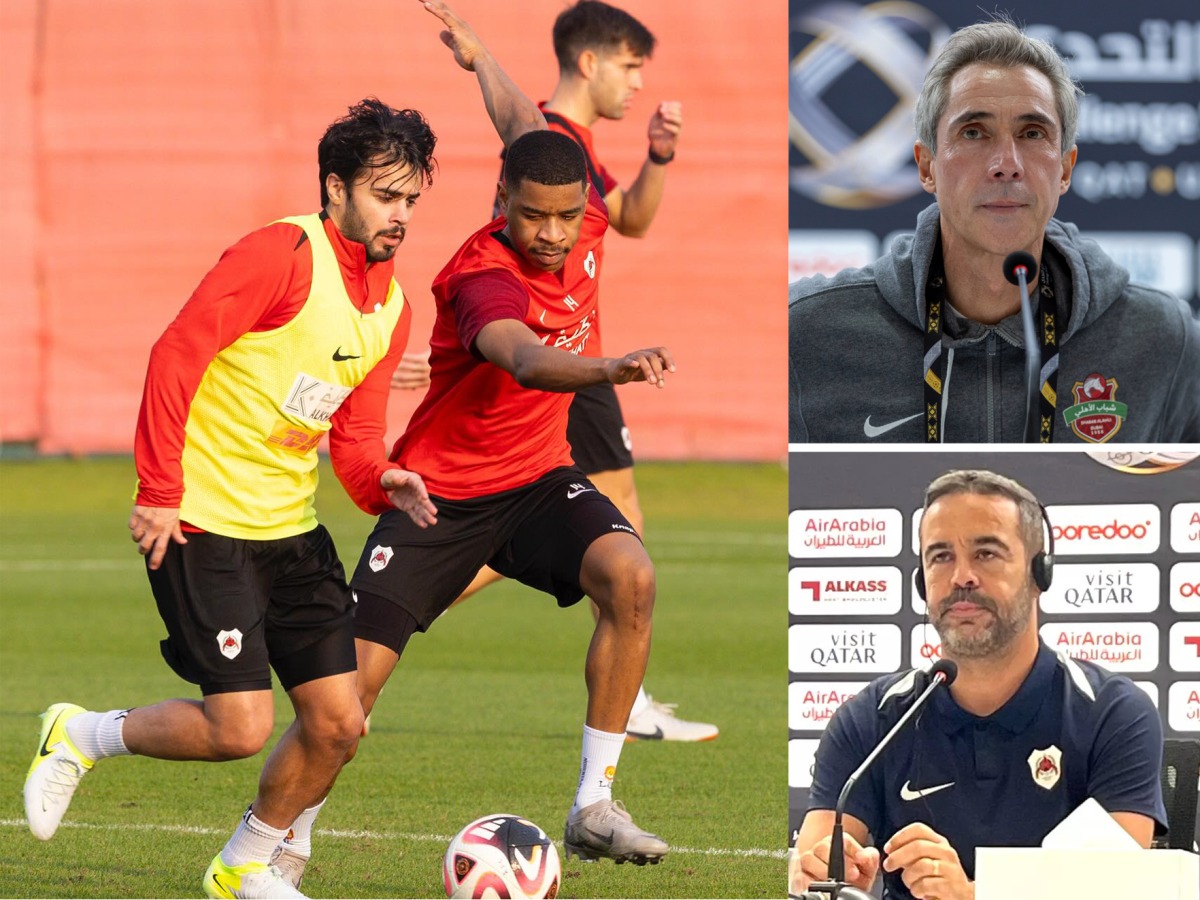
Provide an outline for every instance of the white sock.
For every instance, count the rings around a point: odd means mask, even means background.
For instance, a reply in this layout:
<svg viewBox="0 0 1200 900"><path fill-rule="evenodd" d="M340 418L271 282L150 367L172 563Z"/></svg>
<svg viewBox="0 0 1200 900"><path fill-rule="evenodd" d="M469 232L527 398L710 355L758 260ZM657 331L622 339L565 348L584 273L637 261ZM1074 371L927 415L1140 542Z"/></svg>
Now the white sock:
<svg viewBox="0 0 1200 900"><path fill-rule="evenodd" d="M283 840L282 845L287 849L305 857L311 857L311 844L312 828L325 800L305 810L297 818Z"/></svg>
<svg viewBox="0 0 1200 900"><path fill-rule="evenodd" d="M625 733L609 733L593 729L585 725L583 731L580 778L571 814L600 800L610 800L612 795L611 787L625 739Z"/></svg>
<svg viewBox="0 0 1200 900"><path fill-rule="evenodd" d="M650 700L644 689L644 685L639 685L638 692L631 709L630 716L631 719L645 711L650 707Z"/></svg>
<svg viewBox="0 0 1200 900"><path fill-rule="evenodd" d="M71 741L84 756L94 761L109 757L130 754L124 742L122 733L126 715L131 710L122 709L105 712L87 712L79 714L67 722L66 727L67 734Z"/></svg>
<svg viewBox="0 0 1200 900"><path fill-rule="evenodd" d="M226 865L231 867L253 862L268 863L275 849L287 834L288 829L276 829L261 821L248 809L241 822L219 855Z"/></svg>

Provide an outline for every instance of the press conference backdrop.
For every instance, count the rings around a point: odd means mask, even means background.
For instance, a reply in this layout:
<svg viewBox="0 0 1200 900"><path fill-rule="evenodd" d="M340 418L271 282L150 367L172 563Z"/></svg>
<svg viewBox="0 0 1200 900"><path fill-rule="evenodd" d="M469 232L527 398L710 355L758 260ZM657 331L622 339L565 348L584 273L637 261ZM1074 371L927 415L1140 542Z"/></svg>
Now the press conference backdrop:
<svg viewBox="0 0 1200 900"><path fill-rule="evenodd" d="M815 751L824 727L839 705L879 675L929 665L941 657L936 631L924 623L925 608L912 587L919 557L916 536L923 490L936 476L955 468L985 468L1018 480L1046 505L1055 536L1056 562L1052 586L1040 598L1040 636L1051 647L1130 677L1156 702L1167 737L1200 738L1200 457L1173 468L1143 453L1073 452L791 453L789 512L789 835L792 842L806 809Z"/></svg>
<svg viewBox="0 0 1200 900"><path fill-rule="evenodd" d="M1061 199L1057 217L1074 222L1143 283L1166 289L1190 301L1200 315L1200 46L1200 8L1195 0L1146 0L1140 4L1110 0L1057 0L1053 4L1021 1L1001 5L1031 34L1057 46L1087 94L1081 101L1077 164L1068 194ZM790 0L789 141L789 280L866 264L878 257L892 235L913 229L916 214L933 199L920 188L911 152L914 138L911 115L926 69L951 32L986 17L979 5L949 0L861 3L850 0Z"/></svg>

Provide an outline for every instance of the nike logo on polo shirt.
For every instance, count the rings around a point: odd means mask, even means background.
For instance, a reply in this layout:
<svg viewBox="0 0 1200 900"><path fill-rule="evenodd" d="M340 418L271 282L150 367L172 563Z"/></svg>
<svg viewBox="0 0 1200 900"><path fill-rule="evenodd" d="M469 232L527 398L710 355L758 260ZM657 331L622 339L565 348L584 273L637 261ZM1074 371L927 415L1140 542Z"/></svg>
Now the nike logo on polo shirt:
<svg viewBox="0 0 1200 900"><path fill-rule="evenodd" d="M869 415L864 423L864 434L869 438L875 438L905 423L922 415L923 413L919 412L905 418L882 425L876 426L871 424L871 418Z"/></svg>
<svg viewBox="0 0 1200 900"><path fill-rule="evenodd" d="M950 787L954 785L954 782L947 783L917 790L910 789L910 784L907 780L900 790L901 799L907 801L911 801L923 798Z"/></svg>
<svg viewBox="0 0 1200 900"><path fill-rule="evenodd" d="M340 345L331 357L335 361L343 361L362 358L360 356L350 355L342 355Z"/></svg>

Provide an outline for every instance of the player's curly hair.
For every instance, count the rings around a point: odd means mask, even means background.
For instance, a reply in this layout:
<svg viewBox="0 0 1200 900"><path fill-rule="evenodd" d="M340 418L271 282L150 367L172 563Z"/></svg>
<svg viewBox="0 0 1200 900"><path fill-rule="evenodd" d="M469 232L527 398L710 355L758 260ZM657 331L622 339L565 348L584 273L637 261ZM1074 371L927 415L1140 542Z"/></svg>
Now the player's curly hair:
<svg viewBox="0 0 1200 900"><path fill-rule="evenodd" d="M546 130L540 130L527 133L518 138L507 148L504 166L504 181L510 190L515 190L526 180L542 185L562 185L587 182L587 168L582 150L573 139L560 133Z"/></svg>
<svg viewBox="0 0 1200 900"><path fill-rule="evenodd" d="M433 154L437 139L422 113L415 110L391 108L375 97L369 97L350 107L347 114L330 125L318 143L318 156L321 202L323 209L328 203L326 180L330 173L336 174L348 185L353 184L365 169L385 169L402 162L420 175L424 186L430 185L436 164Z"/></svg>
<svg viewBox="0 0 1200 900"><path fill-rule="evenodd" d="M641 22L627 12L598 0L581 0L559 14L553 26L553 46L560 69L564 73L574 70L578 57L585 49L604 50L617 50L626 44L636 56L651 57L656 41L655 37Z"/></svg>

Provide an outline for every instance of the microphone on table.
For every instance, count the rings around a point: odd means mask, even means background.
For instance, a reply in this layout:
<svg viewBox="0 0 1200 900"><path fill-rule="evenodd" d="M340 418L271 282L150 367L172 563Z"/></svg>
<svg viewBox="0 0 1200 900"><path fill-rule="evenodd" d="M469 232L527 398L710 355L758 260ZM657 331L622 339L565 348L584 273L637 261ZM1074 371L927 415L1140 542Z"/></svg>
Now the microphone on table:
<svg viewBox="0 0 1200 900"><path fill-rule="evenodd" d="M1036 443L1040 438L1040 423L1038 393L1040 378L1041 356L1028 295L1028 280L1037 277L1038 265L1033 256L1025 251L1016 251L1006 257L1003 264L1003 274L1010 283L1018 286L1021 303L1021 313L1025 350L1026 413L1023 442Z"/></svg>
<svg viewBox="0 0 1200 900"><path fill-rule="evenodd" d="M850 790L867 769L923 706L938 687L943 684L949 686L957 677L957 664L951 660L941 659L930 668L931 681L923 692L876 746L863 762L848 778L838 798L835 809L835 817L831 840L827 882L809 884L809 891L799 896L803 900L823 900L826 896L835 900L871 900L870 896L861 890L845 884L845 866L843 816Z"/></svg>

